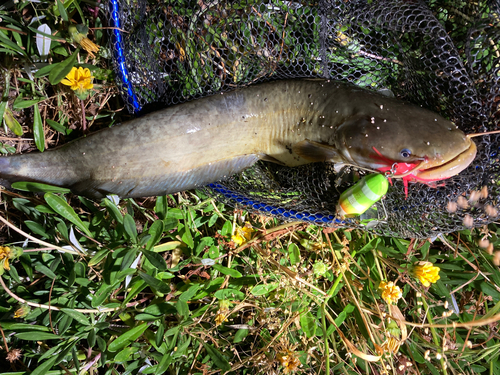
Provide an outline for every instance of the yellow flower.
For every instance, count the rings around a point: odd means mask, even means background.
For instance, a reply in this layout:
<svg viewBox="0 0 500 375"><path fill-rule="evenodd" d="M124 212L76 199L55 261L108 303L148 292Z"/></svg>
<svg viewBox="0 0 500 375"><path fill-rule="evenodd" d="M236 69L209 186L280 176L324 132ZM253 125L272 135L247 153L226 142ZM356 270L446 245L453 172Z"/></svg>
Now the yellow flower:
<svg viewBox="0 0 500 375"><path fill-rule="evenodd" d="M434 265L430 262L418 262L413 268L412 272L414 276L418 278L425 287L429 287L431 283L436 283L440 278L439 274L440 268Z"/></svg>
<svg viewBox="0 0 500 375"><path fill-rule="evenodd" d="M252 235L252 234L255 230L251 227L249 223L246 223L244 227L243 228L239 228L239 226L236 230L236 233L231 237L232 241L239 246L240 246L247 242L251 239Z"/></svg>
<svg viewBox="0 0 500 375"><path fill-rule="evenodd" d="M288 349L286 349L282 352L278 353L276 357L279 362L284 369L282 373L287 374L290 372L295 371L299 368L300 363L299 359L296 357L295 353Z"/></svg>
<svg viewBox="0 0 500 375"><path fill-rule="evenodd" d="M382 347L383 352L390 352L394 354L396 354L398 352L400 345L400 344L399 340L391 336L389 336L387 340L383 343L381 349Z"/></svg>
<svg viewBox="0 0 500 375"><path fill-rule="evenodd" d="M89 53L92 58L96 57L92 52L98 52L100 47L91 41L87 38L88 28L83 25L73 26L75 25L70 25L68 28L69 33L74 43L76 43L80 45ZM82 32L77 29L80 28Z"/></svg>
<svg viewBox="0 0 500 375"><path fill-rule="evenodd" d="M401 289L392 282L393 281L389 282L381 281L379 285L379 290L383 299L390 305L394 302L396 302L402 297L402 293Z"/></svg>
<svg viewBox="0 0 500 375"><path fill-rule="evenodd" d="M90 55L90 56L94 58L96 56L92 53L94 52L98 52L100 47L88 39L89 38L84 37L81 41L80 44Z"/></svg>
<svg viewBox="0 0 500 375"><path fill-rule="evenodd" d="M9 271L10 269L9 260L13 261L12 260L22 255L22 249L17 247L0 246L0 275L3 274L4 270L5 270Z"/></svg>
<svg viewBox="0 0 500 375"><path fill-rule="evenodd" d="M219 309L217 312L217 313L214 320L216 325L217 326L221 325L224 322L228 321L227 317L229 312L229 310L227 309Z"/></svg>
<svg viewBox="0 0 500 375"><path fill-rule="evenodd" d="M83 93L85 91L93 88L93 84L92 81L94 77L91 74L90 70L87 68L78 67L80 68L73 67L66 77L66 78L61 81L62 84L69 86L72 90Z"/></svg>
<svg viewBox="0 0 500 375"><path fill-rule="evenodd" d="M230 305L230 301L226 300L220 300L219 303L219 310L218 310L214 320L216 325L217 326L221 325L224 322L228 321L228 317L230 313L229 307Z"/></svg>
<svg viewBox="0 0 500 375"><path fill-rule="evenodd" d="M0 246L0 261L1 263L3 259L3 269L6 270L10 270L9 260L13 258L14 256L13 252L11 248L7 246Z"/></svg>
<svg viewBox="0 0 500 375"><path fill-rule="evenodd" d="M14 312L14 318L22 318L28 315L28 312L29 314L31 310L29 306L30 305L24 304Z"/></svg>

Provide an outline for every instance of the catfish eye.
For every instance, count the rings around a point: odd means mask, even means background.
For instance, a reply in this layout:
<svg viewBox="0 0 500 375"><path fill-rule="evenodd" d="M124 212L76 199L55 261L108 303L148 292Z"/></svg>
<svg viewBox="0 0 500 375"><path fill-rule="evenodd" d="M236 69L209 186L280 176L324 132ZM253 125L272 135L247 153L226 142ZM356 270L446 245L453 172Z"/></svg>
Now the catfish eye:
<svg viewBox="0 0 500 375"><path fill-rule="evenodd" d="M411 152L410 150L405 148L400 151L400 155L404 158L409 158L411 156Z"/></svg>

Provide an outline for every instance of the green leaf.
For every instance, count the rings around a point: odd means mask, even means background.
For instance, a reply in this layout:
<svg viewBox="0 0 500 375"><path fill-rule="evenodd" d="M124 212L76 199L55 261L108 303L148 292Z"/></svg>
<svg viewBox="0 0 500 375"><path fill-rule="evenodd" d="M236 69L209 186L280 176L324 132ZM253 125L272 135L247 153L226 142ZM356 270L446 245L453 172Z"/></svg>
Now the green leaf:
<svg viewBox="0 0 500 375"><path fill-rule="evenodd" d="M154 373L156 375L160 375L165 374L173 359L172 360L172 356L168 355L163 355L161 360L157 366L157 367Z"/></svg>
<svg viewBox="0 0 500 375"><path fill-rule="evenodd" d="M89 266L90 267L91 267L101 262L101 260L105 258L110 251L109 249L105 249L98 251L90 260L88 264Z"/></svg>
<svg viewBox="0 0 500 375"><path fill-rule="evenodd" d="M158 274L156 275L158 279L164 280L167 279L175 278L175 275L169 272L158 272Z"/></svg>
<svg viewBox="0 0 500 375"><path fill-rule="evenodd" d="M478 373L482 373L486 371L488 369L484 367L479 365L473 364L471 364L470 367L474 372Z"/></svg>
<svg viewBox="0 0 500 375"><path fill-rule="evenodd" d="M430 370L433 375L441 375L441 373L434 365L427 361L426 362L426 367Z"/></svg>
<svg viewBox="0 0 500 375"><path fill-rule="evenodd" d="M150 238L148 241L146 246L146 250L151 250L160 240L164 230L164 224L162 220L156 220L151 226L148 231L148 234L152 236Z"/></svg>
<svg viewBox="0 0 500 375"><path fill-rule="evenodd" d="M54 364L57 358L57 357L54 356L49 359L36 368L30 375L45 375L49 374L49 371L47 371L51 369Z"/></svg>
<svg viewBox="0 0 500 375"><path fill-rule="evenodd" d="M184 233L181 238L184 243L191 249L195 248L194 247L194 243L190 228L189 228L187 219L186 221L185 219Z"/></svg>
<svg viewBox="0 0 500 375"><path fill-rule="evenodd" d="M134 220L130 214L126 214L124 217L123 223L125 231L130 239L134 244L137 243L137 232L136 225Z"/></svg>
<svg viewBox="0 0 500 375"><path fill-rule="evenodd" d="M175 314L176 310L175 305L165 302L154 304L149 306L145 308L144 312L148 314L160 316L161 315L166 315Z"/></svg>
<svg viewBox="0 0 500 375"><path fill-rule="evenodd" d="M224 235L229 235L233 232L232 231L233 226L231 221L227 220L224 224L221 230L221 235L226 236Z"/></svg>
<svg viewBox="0 0 500 375"><path fill-rule="evenodd" d="M91 324L87 316L80 312L72 309L66 308L60 308L62 309L60 310L80 323L87 326Z"/></svg>
<svg viewBox="0 0 500 375"><path fill-rule="evenodd" d="M395 238L392 238L391 241L395 244L397 249L398 249L401 254L406 254L409 248L402 243L400 242L403 241Z"/></svg>
<svg viewBox="0 0 500 375"><path fill-rule="evenodd" d="M186 302L192 299L196 294L200 288L200 285L198 284L194 284L196 285L192 285L189 289L184 292L179 296L179 300L185 301Z"/></svg>
<svg viewBox="0 0 500 375"><path fill-rule="evenodd" d="M147 286L146 282L142 279L138 278L134 278L132 283L127 296L123 302L123 304L127 304L129 302L138 295L141 291L147 287Z"/></svg>
<svg viewBox="0 0 500 375"><path fill-rule="evenodd" d="M46 266L42 264L39 264L35 266L35 269L39 272L43 273L44 274L48 277L52 279L58 278L57 277L57 275L51 270Z"/></svg>
<svg viewBox="0 0 500 375"><path fill-rule="evenodd" d="M141 271L138 271L139 275L147 284L155 289L161 293L167 294L171 291L170 287L165 283L159 280L152 276Z"/></svg>
<svg viewBox="0 0 500 375"><path fill-rule="evenodd" d="M7 97L5 100L1 100L0 103L0 125L2 121L2 120L4 117L5 111L7 107L7 102L8 104Z"/></svg>
<svg viewBox="0 0 500 375"><path fill-rule="evenodd" d="M19 96L16 99L13 103L12 108L17 110L18 109L23 109L28 108L32 106L45 99L47 98L31 99L26 100Z"/></svg>
<svg viewBox="0 0 500 375"><path fill-rule="evenodd" d="M41 183L31 182L16 182L12 184L12 187L18 190L24 191L37 192L41 192L62 193L68 193L72 191L66 188L49 185Z"/></svg>
<svg viewBox="0 0 500 375"><path fill-rule="evenodd" d="M183 219L184 217L183 213L180 209L176 208L172 208L168 210L166 215L166 219ZM155 208L156 210L156 207Z"/></svg>
<svg viewBox="0 0 500 375"><path fill-rule="evenodd" d="M141 336L148 326L147 322L140 325L131 329L124 333L109 344L108 349L111 352L115 352L122 349Z"/></svg>
<svg viewBox="0 0 500 375"><path fill-rule="evenodd" d="M275 282L273 283L256 285L256 286L252 288L251 293L255 296L259 296L268 294L268 293L277 288L279 284Z"/></svg>
<svg viewBox="0 0 500 375"><path fill-rule="evenodd" d="M480 285L481 291L487 296L491 296L494 302L496 302L500 301L500 293L492 286L487 282L486 281L482 281Z"/></svg>
<svg viewBox="0 0 500 375"><path fill-rule="evenodd" d="M7 38L3 32L0 32L0 45L11 50L20 54L27 57L27 55L25 51L15 43L13 42L8 38Z"/></svg>
<svg viewBox="0 0 500 375"><path fill-rule="evenodd" d="M118 223L123 224L123 216L120 211L118 207L111 201L107 198L106 198L102 200L104 204L108 210L110 214Z"/></svg>
<svg viewBox="0 0 500 375"><path fill-rule="evenodd" d="M67 133L67 128L57 122L50 119L46 119L46 121L50 127L59 132L65 134Z"/></svg>
<svg viewBox="0 0 500 375"><path fill-rule="evenodd" d="M125 348L120 351L120 352L115 355L114 361L118 363L123 363L127 361L130 357L130 356L134 354L138 351L140 350L140 348L134 347L125 347Z"/></svg>
<svg viewBox="0 0 500 375"><path fill-rule="evenodd" d="M34 104L34 119L33 126L34 140L37 147L40 152L43 152L45 148L45 137L42 119L41 120L41 115L39 109L38 104Z"/></svg>
<svg viewBox="0 0 500 375"><path fill-rule="evenodd" d="M243 300L245 297L245 293L242 292L238 290L229 288L218 290L214 293L215 297L220 300L230 300L234 299Z"/></svg>
<svg viewBox="0 0 500 375"><path fill-rule="evenodd" d="M122 261L120 267L120 271L124 271L128 270L136 258L138 249L134 247L127 249L124 252L120 253L120 256L123 256Z"/></svg>
<svg viewBox="0 0 500 375"><path fill-rule="evenodd" d="M90 329L89 334L88 332L87 340L88 344L90 347L94 347L96 343L96 336L97 330L95 329Z"/></svg>
<svg viewBox="0 0 500 375"><path fill-rule="evenodd" d="M24 330L35 331L33 330L40 331L51 331L50 327L43 326L39 325L33 325L24 323L8 322L1 322L3 330L20 331Z"/></svg>
<svg viewBox="0 0 500 375"><path fill-rule="evenodd" d="M239 278L243 276L242 275L239 271L229 268L223 266L219 264L216 264L212 266L212 267L223 274L228 275L235 278Z"/></svg>
<svg viewBox="0 0 500 375"><path fill-rule="evenodd" d="M45 200L50 207L56 212L63 217L77 226L81 230L89 237L92 237L92 235L88 229L81 220L72 208L68 204L64 199L52 193L46 193L44 196Z"/></svg>
<svg viewBox="0 0 500 375"><path fill-rule="evenodd" d="M141 313L136 315L135 315L134 319L140 321L153 321L158 320L158 316L153 315L149 314Z"/></svg>
<svg viewBox="0 0 500 375"><path fill-rule="evenodd" d="M373 239L360 249L356 252L359 254L362 254L372 250L373 249L377 248L378 243L381 241L380 238L376 237Z"/></svg>
<svg viewBox="0 0 500 375"><path fill-rule="evenodd" d="M300 263L300 252L298 247L295 243L291 243L288 247L288 252L290 260L291 265L294 265Z"/></svg>
<svg viewBox="0 0 500 375"><path fill-rule="evenodd" d="M234 344L244 341L244 340L248 335L250 331L247 329L241 329L237 330L234 336L233 341Z"/></svg>
<svg viewBox="0 0 500 375"><path fill-rule="evenodd" d="M142 252L151 264L158 269L158 270L163 271L167 269L167 265L163 257L158 253L151 251L146 250L142 250Z"/></svg>
<svg viewBox="0 0 500 375"><path fill-rule="evenodd" d="M425 363L426 360L425 359L421 354L417 346L413 340L408 340L409 344L410 352L412 353L413 359L417 362L421 364Z"/></svg>
<svg viewBox="0 0 500 375"><path fill-rule="evenodd" d="M49 75L49 80L52 85L56 85L68 75L72 68L75 64L79 50L77 49L73 54L63 61L57 64L51 71Z"/></svg>
<svg viewBox="0 0 500 375"><path fill-rule="evenodd" d="M164 339L165 328L164 324L159 324L157 332L155 334L155 343L158 348L162 343Z"/></svg>
<svg viewBox="0 0 500 375"><path fill-rule="evenodd" d="M310 311L306 313L301 315L300 320L300 325L302 329L308 338L313 338L316 334L316 319Z"/></svg>
<svg viewBox="0 0 500 375"><path fill-rule="evenodd" d="M62 339L62 337L49 332L45 332L38 331L34 332L24 332L15 334L16 337L22 340L32 341L45 340L58 339Z"/></svg>
<svg viewBox="0 0 500 375"><path fill-rule="evenodd" d="M36 222L28 220L27 219L24 223L30 230L36 234L46 238L50 238L49 233L48 235L43 227L43 226Z"/></svg>
<svg viewBox="0 0 500 375"><path fill-rule="evenodd" d="M168 208L167 196L158 196L156 202L155 209L154 209L160 220L164 220L167 216Z"/></svg>
<svg viewBox="0 0 500 375"><path fill-rule="evenodd" d="M38 205L34 207L36 210L42 213L55 214L56 214L51 208L46 205ZM61 225L65 225L63 224L65 223L61 224L61 222L57 224L57 226ZM65 232L60 232L63 233L67 233ZM67 237L68 236L64 237L67 238Z"/></svg>
<svg viewBox="0 0 500 375"><path fill-rule="evenodd" d="M203 345L208 354L214 363L216 367L224 372L230 371L231 367L229 363L223 354L217 349L212 346L212 345L202 342Z"/></svg>
<svg viewBox="0 0 500 375"><path fill-rule="evenodd" d="M188 317L190 312L189 309L188 303L182 300L178 300L176 304L176 309L178 313L181 317L186 318Z"/></svg>
<svg viewBox="0 0 500 375"><path fill-rule="evenodd" d="M66 22L70 22L69 21L68 15L61 0L56 0L57 3L57 7L62 19Z"/></svg>
<svg viewBox="0 0 500 375"><path fill-rule="evenodd" d="M109 296L111 292L119 282L117 282L111 285L109 285L103 283L92 298L92 299L91 303L92 307L96 308L102 304Z"/></svg>
<svg viewBox="0 0 500 375"><path fill-rule="evenodd" d="M36 72L34 73L34 77L39 78L49 75L49 74L51 71L56 65L57 64L50 64L41 68Z"/></svg>
<svg viewBox="0 0 500 375"><path fill-rule="evenodd" d="M208 221L208 226L211 227L214 225L219 217L219 215L217 214L213 214L210 218L209 223Z"/></svg>
<svg viewBox="0 0 500 375"><path fill-rule="evenodd" d="M10 109L6 106L5 107L5 111L3 117L5 121L5 123L9 128L12 132L18 136L22 136L23 132L22 128L20 124L14 116Z"/></svg>
<svg viewBox="0 0 500 375"><path fill-rule="evenodd" d="M191 337L189 335L187 339L184 343L183 343L177 347L177 349L173 355L171 356L174 358L178 358L184 355L189 346L189 345L191 341Z"/></svg>
<svg viewBox="0 0 500 375"><path fill-rule="evenodd" d="M76 345L80 339L75 337L73 337L68 340L63 341L60 345L61 349L62 349L58 354L56 358L56 363L60 363L72 349L76 348Z"/></svg>
<svg viewBox="0 0 500 375"><path fill-rule="evenodd" d="M335 324L338 326L339 326L343 323L347 316L349 314L353 312L355 308L353 305L349 304L348 304L338 316L335 320Z"/></svg>

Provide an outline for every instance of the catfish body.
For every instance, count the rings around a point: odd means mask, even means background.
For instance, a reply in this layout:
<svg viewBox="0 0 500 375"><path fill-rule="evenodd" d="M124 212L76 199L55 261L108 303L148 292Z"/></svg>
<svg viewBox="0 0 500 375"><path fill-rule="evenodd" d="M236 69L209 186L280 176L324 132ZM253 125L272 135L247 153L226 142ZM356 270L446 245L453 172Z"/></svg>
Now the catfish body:
<svg viewBox="0 0 500 375"><path fill-rule="evenodd" d="M261 84L170 107L74 141L54 150L0 158L0 178L9 181L34 181L70 188L75 193L97 199L108 194L116 194L122 197L140 197L162 195L203 186L244 170L260 159L268 160L291 167L321 161L378 169L386 167L393 163L429 162L424 169L441 167L471 149L471 141L449 121L427 110L344 83L319 80L287 80Z"/></svg>

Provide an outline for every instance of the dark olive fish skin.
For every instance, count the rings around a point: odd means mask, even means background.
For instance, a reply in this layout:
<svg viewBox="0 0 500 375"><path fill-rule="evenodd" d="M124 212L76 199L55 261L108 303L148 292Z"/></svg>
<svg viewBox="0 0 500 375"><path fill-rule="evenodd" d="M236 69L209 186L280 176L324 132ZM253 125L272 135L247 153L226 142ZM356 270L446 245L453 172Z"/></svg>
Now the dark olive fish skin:
<svg viewBox="0 0 500 375"><path fill-rule="evenodd" d="M205 185L244 170L260 159L271 160L291 167L317 161L352 164L367 168L375 168L381 164L373 159L373 146L393 162L410 161L413 157L437 160L436 165L444 164L469 148L470 140L449 121L431 112L412 105L343 83L320 80L286 80L262 84L177 105L93 134L46 152L0 157L0 178L7 182L32 181L67 187L77 194L95 198L116 194L122 197L141 197L162 195L190 189ZM402 149L412 150L410 158L400 156Z"/></svg>

